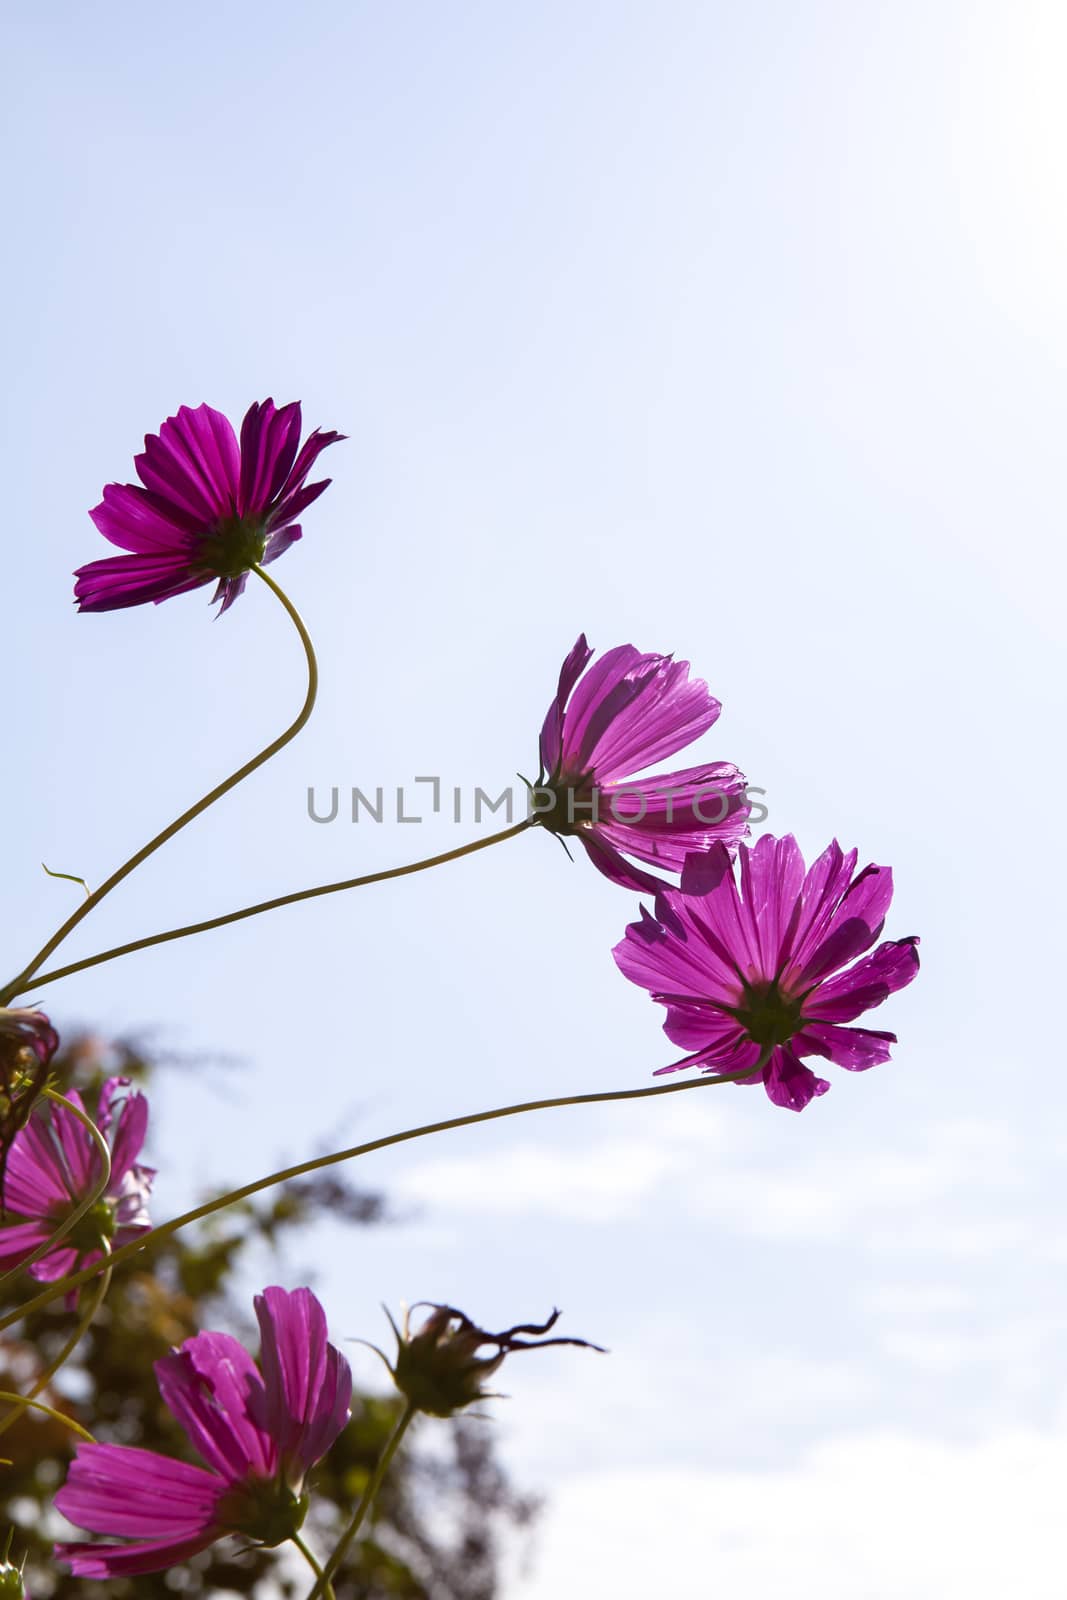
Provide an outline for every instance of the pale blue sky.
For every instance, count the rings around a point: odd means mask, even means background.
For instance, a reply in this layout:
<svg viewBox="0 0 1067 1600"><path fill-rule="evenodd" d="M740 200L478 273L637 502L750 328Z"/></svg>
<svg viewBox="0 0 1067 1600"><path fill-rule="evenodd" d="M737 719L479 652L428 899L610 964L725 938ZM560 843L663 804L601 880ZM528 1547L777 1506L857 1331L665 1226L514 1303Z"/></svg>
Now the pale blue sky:
<svg viewBox="0 0 1067 1600"><path fill-rule="evenodd" d="M503 1124L369 1161L357 1176L424 1208L421 1223L371 1236L327 1230L292 1282L314 1267L336 1333L378 1336L381 1300L448 1298L493 1325L565 1307L568 1327L612 1346L610 1361L561 1351L513 1372L501 1440L516 1477L552 1492L539 1570L505 1599L740 1595L884 1599L1001 1595L1005 1562L1032 1600L1055 1595L1040 1484L1067 1468L1063 1083L1059 1047L1063 662L1060 639L1067 244L1062 91L1067 24L1054 4L455 4L52 8L7 18L2 102L8 163L5 292L9 754L3 806L4 967L15 969L73 904L71 886L42 880L39 861L94 881L279 728L300 701L299 649L264 593L214 623L203 594L120 615L75 616L69 571L106 551L85 515L107 479L126 479L141 438L179 405L208 401L235 416L266 393L351 436L326 457L336 480L276 573L307 617L323 663L320 708L300 742L118 891L68 947L73 955L278 892L451 847L467 828L312 825L306 786L395 784L427 772L473 789L529 770L561 658L583 628L599 649L625 640L689 658L725 706L698 752L735 761L768 793L769 822L815 853L834 835L897 872L890 934L922 934L923 974L877 1018L901 1036L893 1064L850 1078L798 1118L738 1090ZM281 914L78 977L41 996L63 1024L156 1029L167 1045L242 1057L246 1071L170 1078L154 1110L161 1216L207 1186L415 1121L533 1095L639 1085L671 1055L655 1006L618 976L610 956L634 901L535 836L424 878ZM666 1574L641 1553L653 1533L674 1551Z"/></svg>

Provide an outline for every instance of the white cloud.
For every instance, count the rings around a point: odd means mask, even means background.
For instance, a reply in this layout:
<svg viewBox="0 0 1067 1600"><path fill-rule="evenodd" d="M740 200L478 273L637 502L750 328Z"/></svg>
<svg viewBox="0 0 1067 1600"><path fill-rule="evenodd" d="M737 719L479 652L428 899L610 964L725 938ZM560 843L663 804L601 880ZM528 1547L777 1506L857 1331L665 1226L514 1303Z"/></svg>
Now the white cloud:
<svg viewBox="0 0 1067 1600"><path fill-rule="evenodd" d="M943 1210L940 1214L929 1216L915 1214L873 1227L865 1242L869 1250L915 1257L941 1256L963 1261L975 1261L994 1255L1029 1253L1033 1242L1033 1224L1024 1216L975 1220L957 1220ZM965 1207L970 1194L964 1189L957 1202Z"/></svg>
<svg viewBox="0 0 1067 1600"><path fill-rule="evenodd" d="M712 1108L678 1107L657 1118L643 1139L605 1139L580 1149L560 1149L549 1140L524 1140L477 1161L432 1161L400 1175L398 1188L406 1198L432 1206L437 1217L450 1209L548 1216L584 1222L610 1222L634 1216L644 1201L669 1195L673 1210L749 1237L819 1243L851 1240L873 1250L974 1258L1018 1247L1025 1224L1000 1213L1025 1182L1027 1169L1016 1140L1000 1124L966 1118L917 1131L913 1139L881 1152L858 1155L840 1144L781 1142L778 1125L732 1121ZM983 1219L980 1201L995 1198L998 1208ZM767 1106L769 1117L783 1115Z"/></svg>
<svg viewBox="0 0 1067 1600"><path fill-rule="evenodd" d="M863 1307L876 1316L895 1319L920 1319L953 1314L967 1309L973 1304L974 1295L957 1285L929 1283L884 1282L873 1286L862 1295Z"/></svg>
<svg viewBox="0 0 1067 1600"><path fill-rule="evenodd" d="M1000 1600L1009 1593L1035 1600L1063 1600L1062 1485L1067 1467L1067 1438L1022 1431L998 1435L971 1447L887 1432L841 1438L817 1447L795 1468L770 1472L621 1471L597 1473L555 1481L534 1572L509 1584L508 1600L582 1600L603 1595L622 1600L667 1596L672 1600L782 1600Z"/></svg>
<svg viewBox="0 0 1067 1600"><path fill-rule="evenodd" d="M890 1330L882 1336L881 1347L885 1354L925 1372L950 1375L967 1365L992 1364L999 1370L1002 1385L1011 1377L1013 1390L1024 1392L1031 1383L1038 1382L1050 1368L1049 1356L1056 1356L1064 1344L1064 1317L1009 1321L998 1325L973 1325L953 1331L936 1330Z"/></svg>
<svg viewBox="0 0 1067 1600"><path fill-rule="evenodd" d="M784 1347L768 1349L751 1345L725 1346L713 1339L697 1344L668 1318L645 1324L639 1334L603 1358L562 1350L506 1369L506 1388L514 1402L498 1416L516 1456L549 1480L560 1472L642 1463L654 1472L701 1440L724 1461L732 1449L778 1453L784 1440L842 1426L859 1411L868 1413L878 1393L873 1372L841 1350L819 1358Z"/></svg>
<svg viewBox="0 0 1067 1600"><path fill-rule="evenodd" d="M450 1209L481 1212L488 1207L498 1214L539 1214L586 1222L613 1222L634 1214L638 1203L670 1173L674 1158L669 1146L655 1142L611 1141L577 1154L546 1145L520 1144L481 1158L478 1162L445 1161L429 1163L399 1177L392 1189L403 1198L432 1206L436 1216Z"/></svg>

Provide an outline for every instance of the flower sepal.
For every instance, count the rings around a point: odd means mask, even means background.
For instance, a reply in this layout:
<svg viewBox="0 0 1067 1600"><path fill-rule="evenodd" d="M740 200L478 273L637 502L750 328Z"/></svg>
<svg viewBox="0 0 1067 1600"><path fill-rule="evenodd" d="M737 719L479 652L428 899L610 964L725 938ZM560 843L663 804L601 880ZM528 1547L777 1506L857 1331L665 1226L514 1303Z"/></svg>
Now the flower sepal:
<svg viewBox="0 0 1067 1600"><path fill-rule="evenodd" d="M286 1542L302 1528L309 1506L309 1495L305 1492L297 1494L283 1481L276 1479L251 1478L234 1487L219 1503L219 1523L264 1548L273 1548Z"/></svg>
<svg viewBox="0 0 1067 1600"><path fill-rule="evenodd" d="M0 1562L0 1600L30 1600L24 1583L22 1567L11 1564L10 1557L14 1528L9 1528Z"/></svg>

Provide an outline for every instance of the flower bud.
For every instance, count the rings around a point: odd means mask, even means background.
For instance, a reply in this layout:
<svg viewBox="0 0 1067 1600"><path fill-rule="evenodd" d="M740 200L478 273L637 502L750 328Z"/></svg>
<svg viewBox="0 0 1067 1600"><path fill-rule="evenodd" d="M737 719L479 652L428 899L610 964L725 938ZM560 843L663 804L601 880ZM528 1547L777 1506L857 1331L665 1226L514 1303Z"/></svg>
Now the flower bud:
<svg viewBox="0 0 1067 1600"><path fill-rule="evenodd" d="M448 1417L474 1402L494 1395L483 1386L512 1351L564 1344L600 1350L599 1346L577 1338L544 1338L561 1315L556 1309L543 1325L518 1325L497 1335L484 1331L454 1307L422 1302L429 1313L419 1329L412 1331L409 1310L405 1310L402 1332L389 1317L398 1345L394 1366L389 1368L398 1387L415 1409L436 1417ZM523 1339L518 1335L533 1335L534 1341Z"/></svg>
<svg viewBox="0 0 1067 1600"><path fill-rule="evenodd" d="M4 1560L0 1565L0 1600L29 1600L20 1570Z"/></svg>
<svg viewBox="0 0 1067 1600"><path fill-rule="evenodd" d="M13 1565L10 1560L11 1548L15 1529L9 1528L0 1559L0 1600L30 1600L23 1581L21 1568Z"/></svg>

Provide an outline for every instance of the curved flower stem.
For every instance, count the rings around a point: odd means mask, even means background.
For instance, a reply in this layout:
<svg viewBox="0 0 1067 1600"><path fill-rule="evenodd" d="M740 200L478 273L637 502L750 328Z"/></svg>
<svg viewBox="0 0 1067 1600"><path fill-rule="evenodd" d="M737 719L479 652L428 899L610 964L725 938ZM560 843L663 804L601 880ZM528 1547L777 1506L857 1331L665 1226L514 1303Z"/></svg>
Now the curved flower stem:
<svg viewBox="0 0 1067 1600"><path fill-rule="evenodd" d="M307 1600L318 1600L326 1591L326 1585L336 1572L372 1505L403 1437L416 1412L415 1406L409 1401L405 1405L392 1434L386 1444L353 1516L330 1557L322 1574L308 1595Z"/></svg>
<svg viewBox="0 0 1067 1600"><path fill-rule="evenodd" d="M332 1584L325 1576L322 1567L308 1546L298 1534L291 1534L291 1541L303 1555L315 1574L317 1579L316 1592L322 1594L325 1600L336 1600Z"/></svg>
<svg viewBox="0 0 1067 1600"><path fill-rule="evenodd" d="M528 817L507 829L422 860L348 879L293 892L209 919L142 938L41 974L34 979L34 988L146 948L208 931L295 903L418 873L472 854L515 836L532 826L536 819Z"/></svg>
<svg viewBox="0 0 1067 1600"><path fill-rule="evenodd" d="M296 628L305 652L308 675L308 685L304 703L297 717L282 734L178 817L125 862L81 903L12 982L0 994L0 1005L7 1005L14 996L26 991L39 967L97 905L132 872L187 825L274 756L300 732L310 717L317 696L318 672L313 646L299 613L279 585L258 565L249 570L254 571L280 601Z"/></svg>
<svg viewBox="0 0 1067 1600"><path fill-rule="evenodd" d="M105 1194L110 1181L111 1171L111 1153L106 1140L87 1113L56 1090L45 1088L44 1097L68 1110L89 1132L95 1144L100 1161L102 1174L97 1186L60 1224L50 1237L0 1277L0 1292L11 1282L42 1257L54 1249L82 1218Z"/></svg>
<svg viewBox="0 0 1067 1600"><path fill-rule="evenodd" d="M66 1427L84 1441L94 1443L94 1437L90 1432L64 1413L37 1400L8 1391L0 1391L0 1401L14 1402L18 1410L31 1409L48 1416Z"/></svg>
<svg viewBox="0 0 1067 1600"><path fill-rule="evenodd" d="M89 1300L89 1304L57 1356L53 1359L39 1376L28 1395L18 1398L15 1405L0 1422L0 1435L4 1434L47 1385L68 1359L88 1329L107 1294L112 1274L111 1266L107 1264L96 1291ZM106 1260L109 1253L106 1241L101 1241Z"/></svg>
<svg viewBox="0 0 1067 1600"><path fill-rule="evenodd" d="M761 1069L762 1061L744 1072L635 1089L596 1092L524 1102L435 1122L398 1132L334 1153L302 1162L240 1187L168 1221L116 1250L111 1257L111 1266L117 1266L159 1244L185 1226L276 1185L384 1149L430 1135L541 1110L648 1098L708 1088L719 1084L741 1082ZM102 1270L100 1263L89 1265L54 1285L0 1319L0 1332L59 1296L88 1282Z"/></svg>

